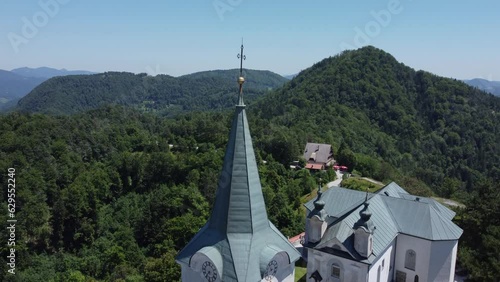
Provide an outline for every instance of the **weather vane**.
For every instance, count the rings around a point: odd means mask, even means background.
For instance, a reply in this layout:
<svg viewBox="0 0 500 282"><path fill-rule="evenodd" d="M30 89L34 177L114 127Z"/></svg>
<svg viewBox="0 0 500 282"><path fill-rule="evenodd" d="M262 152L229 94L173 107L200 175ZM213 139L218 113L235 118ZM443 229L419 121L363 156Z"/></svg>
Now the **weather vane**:
<svg viewBox="0 0 500 282"><path fill-rule="evenodd" d="M246 60L246 57L243 52L244 51L243 40L242 38L241 51L241 53L237 55L237 58L240 59L240 77L242 77L242 72L243 60Z"/></svg>
<svg viewBox="0 0 500 282"><path fill-rule="evenodd" d="M246 60L246 57L243 52L244 51L243 40L242 38L241 51L241 53L237 55L238 59L240 59L240 74L238 79L239 87L239 98L238 105L243 105L243 98L242 87L245 80L243 76L242 69L243 71L243 60Z"/></svg>

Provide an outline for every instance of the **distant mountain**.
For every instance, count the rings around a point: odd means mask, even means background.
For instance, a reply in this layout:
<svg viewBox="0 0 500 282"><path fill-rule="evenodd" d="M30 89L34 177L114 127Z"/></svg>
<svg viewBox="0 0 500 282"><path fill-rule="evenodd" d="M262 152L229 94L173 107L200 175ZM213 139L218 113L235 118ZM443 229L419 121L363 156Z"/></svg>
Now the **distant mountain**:
<svg viewBox="0 0 500 282"><path fill-rule="evenodd" d="M500 81L491 81L483 79L477 78L469 80L464 80L464 82L471 86L476 87L480 89L490 93L496 96L500 96Z"/></svg>
<svg viewBox="0 0 500 282"><path fill-rule="evenodd" d="M58 77L52 78L36 88L28 95L19 101L18 109L25 112L37 112L53 114L72 114L112 104L126 105L167 115L174 115L181 112L197 110L212 110L223 109L234 105L237 97L237 85L238 69L201 72L183 76L177 78L166 75L151 76L121 72L110 72L101 74ZM268 71L245 70L246 81L244 91L245 101L249 102L273 89L280 87L288 81L279 75Z"/></svg>
<svg viewBox="0 0 500 282"><path fill-rule="evenodd" d="M245 86L252 89L265 90L272 90L275 88L280 87L288 81L288 80L277 74L270 71L264 70L251 70L243 69L243 75L245 78ZM221 78L233 84L236 80L239 75L239 69L233 69L229 70L216 70L199 72L179 77L180 78L200 79L215 78Z"/></svg>
<svg viewBox="0 0 500 282"><path fill-rule="evenodd" d="M338 148L344 143L358 154L356 171L385 180L391 169L383 165L384 160L406 174L423 181L441 195L449 196L458 189L470 191L484 178L497 179L500 175L500 99L457 80L440 77L424 71L417 71L399 62L391 55L379 49L369 46L357 50L347 51L324 60L303 71L282 88L260 99L249 111L267 121L262 123L264 135L260 136L254 129L256 143L269 144L268 148L277 148L274 159L285 159L278 157L292 147L297 152L308 142L328 143Z"/></svg>
<svg viewBox="0 0 500 282"><path fill-rule="evenodd" d="M47 79L58 76L77 75L86 75L97 74L94 72L79 70L75 70L71 71L64 69L56 69L47 67L33 68L23 67L21 68L14 69L10 72L12 72L25 77L30 77L43 78Z"/></svg>
<svg viewBox="0 0 500 282"><path fill-rule="evenodd" d="M298 74L284 75L283 77L289 80L293 79L294 78L299 74L297 73Z"/></svg>
<svg viewBox="0 0 500 282"><path fill-rule="evenodd" d="M13 106L12 101L16 101L27 94L46 79L40 78L26 77L10 72L11 71L0 70L0 110L2 110L9 106Z"/></svg>

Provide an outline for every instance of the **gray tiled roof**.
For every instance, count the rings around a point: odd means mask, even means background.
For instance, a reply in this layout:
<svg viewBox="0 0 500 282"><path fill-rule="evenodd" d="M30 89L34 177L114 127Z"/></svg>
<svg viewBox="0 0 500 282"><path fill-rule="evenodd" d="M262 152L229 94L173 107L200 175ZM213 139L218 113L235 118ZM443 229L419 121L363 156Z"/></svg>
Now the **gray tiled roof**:
<svg viewBox="0 0 500 282"><path fill-rule="evenodd" d="M444 216L433 204L431 200L430 202L394 198L388 197L384 197L384 201L394 220L398 226L399 232L405 234L430 240L456 240L461 236L462 230L449 219Z"/></svg>
<svg viewBox="0 0 500 282"><path fill-rule="evenodd" d="M292 264L300 258L300 254L295 248L276 228L268 219L250 133L245 110L245 106L241 102L236 108L224 160L223 171L219 180L215 201L211 216L208 222L179 254L176 258L177 262L189 265L191 256L205 247L212 246L220 252L223 266L216 266L223 270L221 274L221 280L226 282L239 281L260 281L262 277L262 255L266 256L266 250L281 250L287 253Z"/></svg>
<svg viewBox="0 0 500 282"><path fill-rule="evenodd" d="M354 249L353 242L353 226L361 218L359 213L363 208L363 203L367 193L338 187L334 187L323 193L322 198L326 204L324 208L330 216L328 228L321 240L314 248L320 249L330 245L332 240L339 240L352 255L354 259L369 263L373 263L377 258L391 243L397 235L401 233L430 240L456 240L462 235L462 230L451 221L455 213L432 199L421 197L417 201L415 196L409 194L397 184L393 182L374 194L370 193L368 197L369 207L372 214L371 219L376 229L373 235L373 254L366 259L361 258ZM309 212L314 209L313 200L305 204Z"/></svg>
<svg viewBox="0 0 500 282"><path fill-rule="evenodd" d="M311 157L315 159L313 162L316 163L326 163L332 159L333 159L333 156L332 149L331 145L325 144L311 143L307 143L304 152L303 156L306 161L308 161Z"/></svg>
<svg viewBox="0 0 500 282"><path fill-rule="evenodd" d="M352 209L363 203L365 199L366 193L364 192L347 189L336 189L337 187L332 187L322 194L321 198L326 204L325 209L328 215L335 217L339 217ZM311 212L314 208L314 199L305 204L305 207ZM330 204L334 202L336 204Z"/></svg>

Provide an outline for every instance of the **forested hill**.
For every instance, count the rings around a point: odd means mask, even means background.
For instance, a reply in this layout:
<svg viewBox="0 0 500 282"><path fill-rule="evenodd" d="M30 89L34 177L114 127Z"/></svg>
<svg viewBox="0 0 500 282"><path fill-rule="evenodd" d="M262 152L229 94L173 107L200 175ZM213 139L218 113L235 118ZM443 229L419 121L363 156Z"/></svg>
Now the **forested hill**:
<svg viewBox="0 0 500 282"><path fill-rule="evenodd" d="M233 112L195 112L168 118L134 109L145 104L141 97L154 100L150 110L171 112L173 101L186 107L178 110L205 108L210 100L220 106L234 104L237 85L234 80L218 79L217 71L196 74L181 78L113 73L52 79L42 86L46 94L37 100L39 104L51 104L44 97L61 97L61 104L51 109L70 112L100 105L97 101L134 106L108 106L78 114L58 116L14 112L0 117L0 183L12 183L15 178L16 228L16 276L7 273L10 245L0 249L5 281L180 281L180 268L173 258L205 224L215 197ZM423 195L435 194L462 200L467 207L457 212L457 222L464 230L458 249L458 264L467 269L473 281L494 281L499 276L500 230L499 143L499 99L457 81L414 70L399 63L390 55L371 46L327 59L302 72L284 86L248 104L248 115L267 211L270 219L285 236L293 236L303 231L305 225L301 199L310 195L319 181L330 182L334 176L333 170L311 175L307 169L291 170L288 163L299 157L306 141L332 143L337 159L358 173L384 181L394 180L411 192ZM252 85L252 74L247 71L246 102L266 90ZM9 194L4 192L1 205L7 207ZM4 228L0 232L0 237L7 238L10 231ZM6 221L8 213L0 213L0 220Z"/></svg>
<svg viewBox="0 0 500 282"><path fill-rule="evenodd" d="M226 70L196 73L177 78L165 75L159 75L154 77L141 74L111 72L93 75L81 75L52 78L36 88L19 102L18 109L23 112L57 114L72 114L112 104L132 106L143 110L152 111L169 116L184 112L196 110L204 110L225 109L235 104L238 72L237 70ZM268 71L245 70L246 81L245 90L246 100L250 101L274 88L281 87L287 80L279 75Z"/></svg>
<svg viewBox="0 0 500 282"><path fill-rule="evenodd" d="M449 196L458 190L470 191L479 180L485 178L500 179L500 99L456 80L439 77L425 71L417 71L400 63L392 55L373 47L366 47L353 51L347 51L337 56L326 59L303 71L282 89L266 96L251 109L270 125L264 133L268 136L276 136L292 148L302 148L307 141L332 143L338 148L343 140L358 156L358 169L370 174L377 170L380 178L386 178L388 168L379 166L383 159L407 174L422 180L440 194Z"/></svg>

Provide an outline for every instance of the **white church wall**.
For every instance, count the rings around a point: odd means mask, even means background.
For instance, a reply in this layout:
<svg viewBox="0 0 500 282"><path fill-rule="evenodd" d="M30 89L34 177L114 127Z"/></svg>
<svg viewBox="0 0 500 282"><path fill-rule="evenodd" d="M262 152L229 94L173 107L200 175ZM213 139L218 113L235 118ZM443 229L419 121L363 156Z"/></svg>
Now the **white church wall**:
<svg viewBox="0 0 500 282"><path fill-rule="evenodd" d="M182 264L181 269L181 275L182 281L188 281L192 282L201 281L207 281L205 275L209 275L213 282L221 282L221 274L222 269L218 269L216 264L207 256L204 253L198 252L191 257L190 265L186 265ZM206 273L203 272L205 267Z"/></svg>
<svg viewBox="0 0 500 282"><path fill-rule="evenodd" d="M278 271L274 277L270 277L268 278L264 277L261 281L262 282L294 282L295 274L295 267L293 264L289 264L289 265L282 269L278 270Z"/></svg>
<svg viewBox="0 0 500 282"><path fill-rule="evenodd" d="M454 277L457 249L458 245L458 241L435 241L430 245L432 245L430 266L429 271L428 281L449 282L453 282Z"/></svg>
<svg viewBox="0 0 500 282"><path fill-rule="evenodd" d="M418 281L426 281L429 273L429 263L431 260L431 241L403 234L399 234L397 238L396 247L396 252L394 272L393 280L397 281L397 271L400 271L406 273L406 281L414 281L417 274L418 276ZM410 269L405 267L405 263L406 255L408 250L412 250L416 253L415 262L415 270Z"/></svg>
<svg viewBox="0 0 500 282"><path fill-rule="evenodd" d="M276 282L283 282L294 281L294 277L295 267L294 262L289 262L289 256L284 252L278 252L269 262L266 271L262 280L260 281L265 282L273 281Z"/></svg>
<svg viewBox="0 0 500 282"><path fill-rule="evenodd" d="M207 280L203 277L201 272L199 270L198 272L194 270L188 266L184 265L182 265L181 270L181 281L194 281L192 282L201 281L205 281ZM221 279L217 280L220 281L220 280Z"/></svg>
<svg viewBox="0 0 500 282"><path fill-rule="evenodd" d="M314 216L311 218L307 218L306 221L306 227L305 238L306 242L310 242L309 241L314 243L320 241L325 232L326 232L327 226L326 222L320 220L318 216Z"/></svg>
<svg viewBox="0 0 500 282"><path fill-rule="evenodd" d="M378 259L372 266L369 271L368 275L368 279L367 281L371 282L388 281L392 281L392 277L391 275L392 271L391 266L393 255L395 251L396 240L394 240ZM380 281L379 278L379 266L380 268Z"/></svg>
<svg viewBox="0 0 500 282"><path fill-rule="evenodd" d="M307 278L307 282L314 282L314 279L309 277L317 270L323 278L322 282L338 282L342 281L349 282L365 282L368 271L368 265L351 260L339 257L326 253L312 249L308 249ZM332 265L336 265L341 268L340 275L340 280L332 276Z"/></svg>

